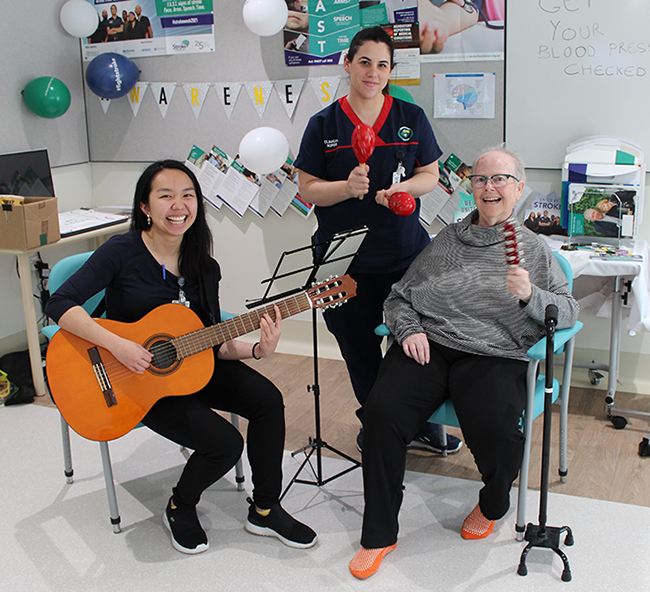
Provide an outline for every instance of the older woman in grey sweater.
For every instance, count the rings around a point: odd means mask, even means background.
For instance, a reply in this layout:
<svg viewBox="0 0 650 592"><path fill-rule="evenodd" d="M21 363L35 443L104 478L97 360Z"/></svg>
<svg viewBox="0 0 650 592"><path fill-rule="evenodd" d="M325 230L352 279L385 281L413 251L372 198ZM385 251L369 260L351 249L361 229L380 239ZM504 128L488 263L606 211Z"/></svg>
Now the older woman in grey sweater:
<svg viewBox="0 0 650 592"><path fill-rule="evenodd" d="M502 146L483 153L475 162L471 179L476 209L463 220L444 229L418 257L384 303L386 322L396 339L385 358L366 406L364 425L363 469L365 506L360 549L350 563L351 573L361 579L376 573L384 556L396 547L407 443L418 428L448 397L452 399L467 445L473 454L484 483L477 505L464 521L461 534L466 539L484 539L509 508L509 492L521 464L524 440L518 424L525 405L527 349L543 336L545 308L551 303L558 307L558 329L574 326L580 310L568 287L568 281L545 241L516 222L512 211L524 188L524 168L518 158ZM506 265L503 225L507 220L517 227L519 247L526 260L520 265Z"/></svg>

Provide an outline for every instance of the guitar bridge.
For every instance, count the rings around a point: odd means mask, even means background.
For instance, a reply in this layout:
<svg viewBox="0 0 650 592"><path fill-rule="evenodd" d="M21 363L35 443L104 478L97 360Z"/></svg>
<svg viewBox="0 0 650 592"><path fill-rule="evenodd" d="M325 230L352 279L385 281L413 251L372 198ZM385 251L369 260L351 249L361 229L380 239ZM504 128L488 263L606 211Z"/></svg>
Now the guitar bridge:
<svg viewBox="0 0 650 592"><path fill-rule="evenodd" d="M99 351L96 347L94 347L87 350L93 369L94 373L107 405L107 407L111 407L117 405L117 401Z"/></svg>

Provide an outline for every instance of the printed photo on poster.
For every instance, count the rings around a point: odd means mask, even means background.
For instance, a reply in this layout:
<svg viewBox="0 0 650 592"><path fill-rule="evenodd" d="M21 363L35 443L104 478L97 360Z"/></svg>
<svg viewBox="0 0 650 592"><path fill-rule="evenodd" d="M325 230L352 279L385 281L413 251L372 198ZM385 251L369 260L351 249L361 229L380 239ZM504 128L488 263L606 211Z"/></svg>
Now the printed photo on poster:
<svg viewBox="0 0 650 592"><path fill-rule="evenodd" d="M214 27L213 0L87 0L99 13L99 24L97 30L90 36L82 40L84 61L88 61L100 54L108 52L120 53L130 57L141 57L190 53L214 52Z"/></svg>
<svg viewBox="0 0 650 592"><path fill-rule="evenodd" d="M637 207L637 191L628 186L584 184L578 183L568 183L567 197L569 220L569 236L586 236L620 238L634 238L636 234L636 224L635 215Z"/></svg>
<svg viewBox="0 0 650 592"><path fill-rule="evenodd" d="M505 0L418 0L418 18L420 31L421 62L504 60L504 46Z"/></svg>
<svg viewBox="0 0 650 592"><path fill-rule="evenodd" d="M549 235L559 235L566 236L567 232L562 225L562 211L561 198L554 192L546 196L540 193L535 191L532 201L530 201L530 207L525 210L525 218L523 223L525 227L538 234Z"/></svg>

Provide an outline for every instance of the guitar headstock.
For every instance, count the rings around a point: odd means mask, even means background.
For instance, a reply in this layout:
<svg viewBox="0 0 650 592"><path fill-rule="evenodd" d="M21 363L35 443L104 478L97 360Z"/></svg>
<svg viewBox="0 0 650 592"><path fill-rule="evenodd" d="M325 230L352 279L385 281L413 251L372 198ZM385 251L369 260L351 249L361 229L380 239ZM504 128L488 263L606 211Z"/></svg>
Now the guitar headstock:
<svg viewBox="0 0 650 592"><path fill-rule="evenodd" d="M503 227L505 250L506 261L509 266L516 266L523 262L523 257L518 247L518 234L516 228L512 222L507 221L503 223Z"/></svg>
<svg viewBox="0 0 650 592"><path fill-rule="evenodd" d="M346 275L327 280L307 290L307 295L310 299L314 308L328 308L341 305L349 299L356 296L356 282L353 278L346 274Z"/></svg>

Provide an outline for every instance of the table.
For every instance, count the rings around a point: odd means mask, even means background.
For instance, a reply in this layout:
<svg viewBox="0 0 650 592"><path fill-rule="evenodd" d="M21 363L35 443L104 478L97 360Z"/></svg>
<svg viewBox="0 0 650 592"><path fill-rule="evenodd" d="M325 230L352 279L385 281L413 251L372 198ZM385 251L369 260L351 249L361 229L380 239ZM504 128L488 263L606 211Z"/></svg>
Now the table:
<svg viewBox="0 0 650 592"><path fill-rule="evenodd" d="M41 357L39 332L37 322L38 318L35 310L30 263L30 255L57 247L70 244L84 240L94 240L99 242L108 235L127 231L130 226L130 220L119 224L98 229L63 238L56 242L28 250L0 249L0 254L8 254L17 256L21 291L27 336L28 348L35 392L38 397L46 394L46 390Z"/></svg>
<svg viewBox="0 0 650 592"><path fill-rule="evenodd" d="M643 261L609 260L605 261L591 259L592 251L586 250L565 251L560 249L563 242L544 237L553 250L558 250L568 259L574 274L574 279L581 276L606 277L612 279L612 308L610 332L609 364L601 364L574 362L574 366L589 368L593 383L594 371L601 370L608 372L608 387L605 402L608 416L616 428L624 428L628 421L618 413L638 417L650 422L650 413L617 408L614 403L619 372L623 303L630 304L630 316L628 320L627 329L632 335L641 330L650 331L650 251L646 242L642 240L631 241L624 246L635 253L643 256Z"/></svg>

